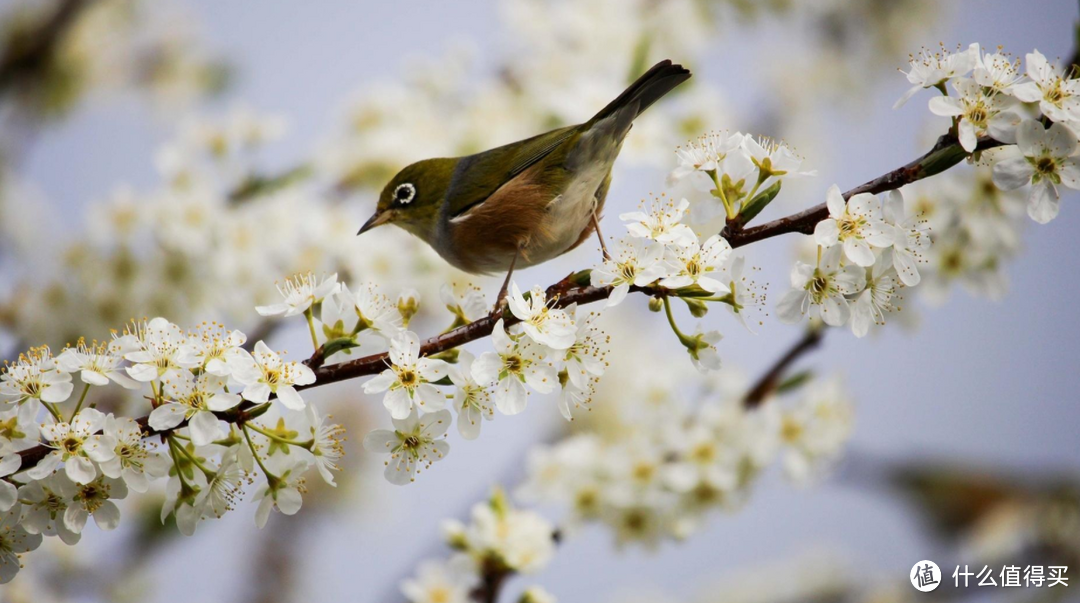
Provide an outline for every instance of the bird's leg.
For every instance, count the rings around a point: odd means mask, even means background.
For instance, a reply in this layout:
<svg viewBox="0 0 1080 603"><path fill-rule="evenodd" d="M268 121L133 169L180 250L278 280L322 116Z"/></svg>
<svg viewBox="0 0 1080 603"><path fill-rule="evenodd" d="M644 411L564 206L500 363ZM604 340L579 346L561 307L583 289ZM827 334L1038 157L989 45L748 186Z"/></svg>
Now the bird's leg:
<svg viewBox="0 0 1080 603"><path fill-rule="evenodd" d="M594 209L592 213L592 224L599 240L603 258L605 261L610 260L610 255L606 247L603 236L600 229L599 222Z"/></svg>
<svg viewBox="0 0 1080 603"><path fill-rule="evenodd" d="M511 262L507 273L499 292L493 309L491 313L492 316L499 314L501 311L503 303L507 295L509 285L517 259L521 254L523 245L520 245L516 251L514 256Z"/></svg>

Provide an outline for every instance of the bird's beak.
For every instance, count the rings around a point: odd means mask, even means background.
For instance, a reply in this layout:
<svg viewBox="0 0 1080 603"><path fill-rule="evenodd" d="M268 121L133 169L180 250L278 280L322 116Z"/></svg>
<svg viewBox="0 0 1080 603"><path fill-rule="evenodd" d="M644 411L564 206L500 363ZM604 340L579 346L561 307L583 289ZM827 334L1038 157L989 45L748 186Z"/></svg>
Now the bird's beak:
<svg viewBox="0 0 1080 603"><path fill-rule="evenodd" d="M374 213L360 229L357 234L358 236L370 230L387 222L391 217L391 211L378 212Z"/></svg>

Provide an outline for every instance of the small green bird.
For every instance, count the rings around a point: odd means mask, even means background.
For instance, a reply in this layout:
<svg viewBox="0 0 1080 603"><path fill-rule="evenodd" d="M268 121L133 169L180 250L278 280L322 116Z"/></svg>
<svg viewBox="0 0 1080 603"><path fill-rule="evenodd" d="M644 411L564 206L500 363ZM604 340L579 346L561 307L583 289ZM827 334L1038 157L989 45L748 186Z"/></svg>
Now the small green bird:
<svg viewBox="0 0 1080 603"><path fill-rule="evenodd" d="M498 299L502 300L514 268L537 265L561 255L580 245L595 230L599 236L598 221L610 183L612 167L634 119L665 94L692 76L688 70L666 59L652 67L590 120L465 157L428 159L414 163L401 170L382 191L374 214L359 231L358 235L382 224L393 223L425 241L453 266L473 274L508 272Z"/></svg>

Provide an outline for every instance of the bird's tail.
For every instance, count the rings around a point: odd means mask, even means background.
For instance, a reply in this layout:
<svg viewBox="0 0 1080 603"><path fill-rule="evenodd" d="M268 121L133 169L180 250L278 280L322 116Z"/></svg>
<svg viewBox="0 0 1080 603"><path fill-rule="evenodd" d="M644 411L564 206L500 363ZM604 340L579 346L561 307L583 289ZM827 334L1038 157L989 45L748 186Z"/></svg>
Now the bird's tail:
<svg viewBox="0 0 1080 603"><path fill-rule="evenodd" d="M590 124L620 113L618 121L625 122L626 128L639 115L659 99L677 86L691 77L691 72L678 64L674 64L668 59L656 64L636 80L614 100L606 106L590 120Z"/></svg>

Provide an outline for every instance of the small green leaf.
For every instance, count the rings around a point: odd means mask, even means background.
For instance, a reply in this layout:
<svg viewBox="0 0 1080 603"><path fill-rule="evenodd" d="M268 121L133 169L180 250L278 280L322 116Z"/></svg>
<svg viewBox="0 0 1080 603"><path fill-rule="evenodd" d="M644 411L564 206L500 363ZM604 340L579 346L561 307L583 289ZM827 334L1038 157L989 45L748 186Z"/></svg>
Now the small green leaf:
<svg viewBox="0 0 1080 603"><path fill-rule="evenodd" d="M752 199L743 204L740 214L741 221L744 225L749 222L755 217L770 203L776 198L781 189L781 180L777 182L765 190L759 193Z"/></svg>
<svg viewBox="0 0 1080 603"><path fill-rule="evenodd" d="M776 389L776 393L781 394L793 391L805 385L813 379L813 372L809 370L805 370L797 373L787 378L778 385Z"/></svg>

